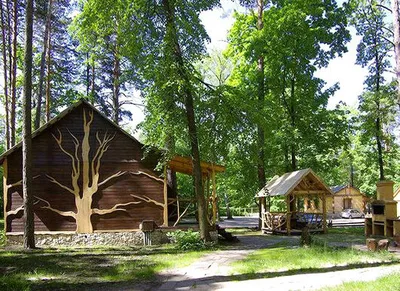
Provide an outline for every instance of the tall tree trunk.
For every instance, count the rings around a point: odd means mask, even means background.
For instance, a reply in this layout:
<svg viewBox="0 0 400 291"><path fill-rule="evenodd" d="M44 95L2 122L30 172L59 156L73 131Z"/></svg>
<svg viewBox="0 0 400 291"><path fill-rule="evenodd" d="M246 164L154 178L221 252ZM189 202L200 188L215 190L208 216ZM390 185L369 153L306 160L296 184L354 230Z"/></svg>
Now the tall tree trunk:
<svg viewBox="0 0 400 291"><path fill-rule="evenodd" d="M384 173L384 168L383 163L384 165L383 158L382 148L381 139L381 124L379 116L376 120L376 139L378 154L379 173L379 179L381 180L385 180ZM377 103L378 109L380 105L378 101Z"/></svg>
<svg viewBox="0 0 400 291"><path fill-rule="evenodd" d="M94 60L91 65L91 69L92 73L91 78L91 98L94 99L95 95L95 65Z"/></svg>
<svg viewBox="0 0 400 291"><path fill-rule="evenodd" d="M49 3L49 10L50 18L48 23L47 24L46 22L48 31L47 44L46 58L47 68L46 89L46 122L50 122L51 100L51 15L52 11L51 8L51 3ZM48 1L51 2L51 0Z"/></svg>
<svg viewBox="0 0 400 291"><path fill-rule="evenodd" d="M232 220L233 218L230 210L229 199L226 193L225 192L224 197L226 208L226 212L227 218L228 220Z"/></svg>
<svg viewBox="0 0 400 291"><path fill-rule="evenodd" d="M350 186L353 187L354 187L354 169L353 162L351 162L350 167Z"/></svg>
<svg viewBox="0 0 400 291"><path fill-rule="evenodd" d="M24 96L23 105L23 139L22 143L23 147L22 155L23 169L23 186L24 208L24 220L25 224L24 229L24 248L28 249L35 248L34 225L33 200L32 183L32 165L31 122L31 107L32 85L32 63L33 23L33 0L27 0L26 5L26 12L25 19L26 23L25 42L24 65Z"/></svg>
<svg viewBox="0 0 400 291"><path fill-rule="evenodd" d="M11 98L10 121L10 128L11 142L11 146L14 146L16 141L16 90L17 68L17 47L18 25L18 4L17 0L13 0L13 24L12 47L12 53L11 76Z"/></svg>
<svg viewBox="0 0 400 291"><path fill-rule="evenodd" d="M8 31L7 36L8 61L9 66L8 67L8 76L9 84L8 82L9 88L8 86L9 98L9 103L8 107L9 113L9 122L8 126L10 134L10 140L9 138L10 147L12 146L11 141L11 116L10 118L11 113L10 110L11 106L12 86L11 82L12 70L12 14L13 16L12 9L12 5L11 0L6 0L6 18Z"/></svg>
<svg viewBox="0 0 400 291"><path fill-rule="evenodd" d="M379 179L381 180L385 180L384 173L383 158L381 138L381 131L380 106L380 102L379 98L380 92L380 74L381 70L380 63L380 57L377 51L375 51L375 63L377 75L376 78L375 90L376 97L375 95L376 100L375 101L377 113L377 117L375 121L376 131L375 135L377 146L378 155L379 175ZM375 47L377 47L379 42L378 38L376 36L374 39L374 43Z"/></svg>
<svg viewBox="0 0 400 291"><path fill-rule="evenodd" d="M86 95L88 98L90 91L90 68L89 57L89 53L86 53L86 63L87 61L86 68Z"/></svg>
<svg viewBox="0 0 400 291"><path fill-rule="evenodd" d="M186 111L186 115L188 123L188 130L189 134L192 158L195 189L198 208L199 221L200 235L203 240L207 241L211 241L208 224L206 203L204 194L200 161L200 156L198 140L197 129L195 121L195 117L193 99L194 99L190 80L185 67L180 45L178 41L178 36L175 24L175 16L174 12L175 8L175 4L174 0L162 0L163 6L166 16L166 38L170 43L178 70L178 73L183 83L184 102Z"/></svg>
<svg viewBox="0 0 400 291"><path fill-rule="evenodd" d="M259 190L263 188L266 184L265 169L265 137L264 124L258 122L257 127L257 139L259 152L258 153L258 160L257 164L258 176L258 186ZM264 108L265 96L265 86L264 61L264 57L261 53L258 59L257 76L257 95L260 108ZM257 0L257 13L258 17L257 24L257 29L262 30L264 25L263 20L263 12L264 0ZM263 203L258 203L259 213L259 223L258 228L261 229L262 225L262 211Z"/></svg>
<svg viewBox="0 0 400 291"><path fill-rule="evenodd" d="M37 129L40 127L42 99L43 95L44 79L45 75L46 55L50 30L51 21L52 1L53 0L48 0L47 7L47 11L45 27L43 43L43 50L41 54L40 70L39 77L39 87L37 99L36 110L35 120L34 124L34 128Z"/></svg>
<svg viewBox="0 0 400 291"><path fill-rule="evenodd" d="M118 43L116 43L114 54L114 58L113 79L113 120L117 125L119 122L119 104L120 84L120 77L121 73L120 66L120 61Z"/></svg>
<svg viewBox="0 0 400 291"><path fill-rule="evenodd" d="M6 137L6 149L8 150L10 147L10 141L9 118L9 94L8 89L9 83L8 85L7 53L7 41L6 36L8 32L7 33L5 14L3 3L2 1L0 5L1 12L0 10L2 37L2 48L3 66L4 76L3 74L4 80L4 94L5 98L4 105L6 117L5 123Z"/></svg>
<svg viewBox="0 0 400 291"><path fill-rule="evenodd" d="M394 47L396 67L395 72L396 72L397 86L397 95L398 93L397 100L399 107L400 105L400 24L399 5L399 1L397 0L392 0L393 25L394 43Z"/></svg>
<svg viewBox="0 0 400 291"><path fill-rule="evenodd" d="M294 106L295 100L295 80L296 79L292 78L291 83L290 110L290 117L292 130L294 133L295 129L296 123L296 119L295 104ZM291 142L291 163L292 171L296 171L297 169L296 147L296 145L295 138L293 138Z"/></svg>

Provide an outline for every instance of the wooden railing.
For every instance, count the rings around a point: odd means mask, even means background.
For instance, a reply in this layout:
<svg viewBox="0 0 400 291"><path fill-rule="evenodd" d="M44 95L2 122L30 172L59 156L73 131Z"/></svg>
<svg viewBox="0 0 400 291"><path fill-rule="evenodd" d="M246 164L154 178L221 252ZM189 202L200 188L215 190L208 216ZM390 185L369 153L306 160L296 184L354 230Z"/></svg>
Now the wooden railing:
<svg viewBox="0 0 400 291"><path fill-rule="evenodd" d="M282 230L286 229L287 215L286 213L270 212L266 212L264 213L263 214L263 229L269 231Z"/></svg>

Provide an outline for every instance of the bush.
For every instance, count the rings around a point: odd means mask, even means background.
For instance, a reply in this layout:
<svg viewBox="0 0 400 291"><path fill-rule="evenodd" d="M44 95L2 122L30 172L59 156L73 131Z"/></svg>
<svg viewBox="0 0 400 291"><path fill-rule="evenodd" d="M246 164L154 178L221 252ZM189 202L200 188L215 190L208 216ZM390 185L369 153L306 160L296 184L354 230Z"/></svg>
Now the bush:
<svg viewBox="0 0 400 291"><path fill-rule="evenodd" d="M204 242L200 237L200 233L189 229L188 231L184 231L178 230L174 232L170 232L167 234L171 241L171 242L175 243L177 248L181 250L198 250L205 249L207 246Z"/></svg>

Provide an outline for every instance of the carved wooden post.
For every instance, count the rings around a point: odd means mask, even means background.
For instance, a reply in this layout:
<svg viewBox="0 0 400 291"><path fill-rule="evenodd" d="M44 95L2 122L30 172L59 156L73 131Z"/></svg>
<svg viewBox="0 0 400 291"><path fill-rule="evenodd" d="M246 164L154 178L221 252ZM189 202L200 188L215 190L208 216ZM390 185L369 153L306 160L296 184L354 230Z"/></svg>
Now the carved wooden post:
<svg viewBox="0 0 400 291"><path fill-rule="evenodd" d="M322 200L323 216L323 232L325 233L327 232L327 228L326 219L327 218L326 211L326 192L323 192Z"/></svg>
<svg viewBox="0 0 400 291"><path fill-rule="evenodd" d="M165 165L164 168L164 186L163 190L164 198L163 217L164 222L163 225L163 226L168 227L168 190L167 171L167 165Z"/></svg>
<svg viewBox="0 0 400 291"><path fill-rule="evenodd" d="M212 182L212 194L213 212L213 222L214 226L216 224L217 214L217 202L216 189L215 172L214 167L212 167L212 176L211 174Z"/></svg>
<svg viewBox="0 0 400 291"><path fill-rule="evenodd" d="M286 199L287 209L287 220L286 222L287 226L287 234L290 235L291 229L291 204L290 206L291 202L290 195L291 194L287 195Z"/></svg>
<svg viewBox="0 0 400 291"><path fill-rule="evenodd" d="M7 223L7 212L8 194L8 186L7 188L8 182L8 164L7 159L6 157L3 163L3 197L4 223L4 230L6 233Z"/></svg>

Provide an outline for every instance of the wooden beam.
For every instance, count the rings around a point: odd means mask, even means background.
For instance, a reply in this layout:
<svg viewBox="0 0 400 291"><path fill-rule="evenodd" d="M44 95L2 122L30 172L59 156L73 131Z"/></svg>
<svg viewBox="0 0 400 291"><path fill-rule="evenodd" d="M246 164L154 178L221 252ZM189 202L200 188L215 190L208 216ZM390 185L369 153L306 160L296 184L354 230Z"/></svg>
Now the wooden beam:
<svg viewBox="0 0 400 291"><path fill-rule="evenodd" d="M216 188L215 171L213 166L211 174L212 184L212 194L213 212L213 225L217 224L216 223L217 217L217 201Z"/></svg>
<svg viewBox="0 0 400 291"><path fill-rule="evenodd" d="M287 208L287 212L286 216L287 220L286 222L287 226L287 234L290 235L291 231L291 209L290 204L291 202L290 195L287 195L286 200Z"/></svg>
<svg viewBox="0 0 400 291"><path fill-rule="evenodd" d="M313 194L311 195L326 193L322 190L295 190L291 193L297 195L304 195Z"/></svg>
<svg viewBox="0 0 400 291"><path fill-rule="evenodd" d="M326 219L327 218L326 211L326 193L324 192L322 197L323 213L323 232L325 233L327 232L327 228Z"/></svg>
<svg viewBox="0 0 400 291"><path fill-rule="evenodd" d="M163 215L163 219L164 221L163 226L168 227L168 190L167 171L167 167L165 164L164 169L164 185L163 192L164 200Z"/></svg>
<svg viewBox="0 0 400 291"><path fill-rule="evenodd" d="M4 158L3 167L3 200L4 226L4 230L5 234L7 230L7 217L8 191L8 186L7 188L8 180L8 166L7 157Z"/></svg>

